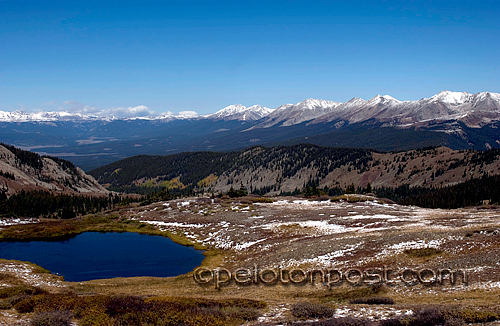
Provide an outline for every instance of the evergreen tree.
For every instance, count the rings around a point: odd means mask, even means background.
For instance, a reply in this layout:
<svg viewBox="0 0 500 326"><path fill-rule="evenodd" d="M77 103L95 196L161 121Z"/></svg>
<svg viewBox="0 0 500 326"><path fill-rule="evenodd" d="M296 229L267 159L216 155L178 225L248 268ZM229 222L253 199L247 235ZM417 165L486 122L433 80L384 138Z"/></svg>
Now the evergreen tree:
<svg viewBox="0 0 500 326"><path fill-rule="evenodd" d="M354 194L356 193L356 189L354 184L352 182L351 184L347 186L346 190L346 194Z"/></svg>
<svg viewBox="0 0 500 326"><path fill-rule="evenodd" d="M370 183L368 183L366 189L366 193L372 193L372 188Z"/></svg>

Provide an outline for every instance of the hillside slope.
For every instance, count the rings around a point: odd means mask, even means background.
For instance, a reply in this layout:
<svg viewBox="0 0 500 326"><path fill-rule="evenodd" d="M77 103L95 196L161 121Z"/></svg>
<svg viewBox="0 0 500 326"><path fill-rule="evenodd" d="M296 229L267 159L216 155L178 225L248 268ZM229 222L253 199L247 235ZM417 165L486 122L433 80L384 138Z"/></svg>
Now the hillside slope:
<svg viewBox="0 0 500 326"><path fill-rule="evenodd" d="M382 153L369 150L325 147L308 144L300 144L291 146L263 147L253 147L242 151L226 153L202 152L184 153L167 156L138 156L116 162L89 172L101 183L109 187L125 188L158 186L167 188L173 185L215 192L227 192L231 187L238 188L243 184L251 193L268 194L276 194L301 190L307 185L314 184L321 188L344 188L352 183L359 187L366 187L369 182L372 187L395 187L403 185L431 187L453 185L472 178L500 174L500 150L477 151L471 150L452 150L446 147L391 153Z"/></svg>
<svg viewBox="0 0 500 326"><path fill-rule="evenodd" d="M22 190L26 191L37 190L45 190L58 193L67 194L82 194L96 196L104 196L110 193L96 181L93 177L86 174L79 168L74 166L71 162L54 157L43 156L0 143L0 191L8 196L17 193Z"/></svg>

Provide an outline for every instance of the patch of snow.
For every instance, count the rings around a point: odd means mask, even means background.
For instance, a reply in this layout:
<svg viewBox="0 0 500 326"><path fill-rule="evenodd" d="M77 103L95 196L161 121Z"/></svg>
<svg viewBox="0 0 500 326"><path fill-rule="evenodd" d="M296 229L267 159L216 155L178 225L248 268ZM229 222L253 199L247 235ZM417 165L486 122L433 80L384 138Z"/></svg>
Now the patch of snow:
<svg viewBox="0 0 500 326"><path fill-rule="evenodd" d="M249 242L241 244L239 244L234 247L234 249L239 250L243 250L249 248L249 247L266 240L267 239L260 239L260 240Z"/></svg>
<svg viewBox="0 0 500 326"><path fill-rule="evenodd" d="M37 219L31 218L27 219L13 218L2 218L4 219L0 219L0 226L18 225L21 224L30 224L37 223L40 221Z"/></svg>
<svg viewBox="0 0 500 326"><path fill-rule="evenodd" d="M184 224L176 222L172 222L152 221L148 221L144 220L143 222L142 220L140 222L142 223L146 223L159 226L182 227L195 228L199 228L206 227L206 225L202 224Z"/></svg>
<svg viewBox="0 0 500 326"><path fill-rule="evenodd" d="M305 230L312 229L309 231L316 231L320 233L327 234L333 234L351 231L353 229L349 229L341 225L335 224L331 224L327 221L319 221L307 220L309 221L285 222L278 222L262 225L261 226L262 228L274 230L279 231L280 227L287 226L292 226L297 225Z"/></svg>
<svg viewBox="0 0 500 326"><path fill-rule="evenodd" d="M427 241L423 240L413 241L404 242L392 245L387 248L387 249L391 250L402 251L408 249L419 249L429 247L438 247L444 242L444 238L439 240L435 240Z"/></svg>

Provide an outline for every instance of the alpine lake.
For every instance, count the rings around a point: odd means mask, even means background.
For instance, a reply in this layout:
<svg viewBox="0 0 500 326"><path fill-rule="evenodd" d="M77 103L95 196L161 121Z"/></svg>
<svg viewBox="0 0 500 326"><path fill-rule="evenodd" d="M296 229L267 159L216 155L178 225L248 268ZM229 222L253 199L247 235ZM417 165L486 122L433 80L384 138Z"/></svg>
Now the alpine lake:
<svg viewBox="0 0 500 326"><path fill-rule="evenodd" d="M148 235L129 232L86 232L61 240L0 242L0 258L27 261L34 263L58 275L63 276L66 281L74 282L121 277L149 276L156 277L169 277L188 273L201 264L205 257L200 250L178 244L166 237L154 235Z"/></svg>

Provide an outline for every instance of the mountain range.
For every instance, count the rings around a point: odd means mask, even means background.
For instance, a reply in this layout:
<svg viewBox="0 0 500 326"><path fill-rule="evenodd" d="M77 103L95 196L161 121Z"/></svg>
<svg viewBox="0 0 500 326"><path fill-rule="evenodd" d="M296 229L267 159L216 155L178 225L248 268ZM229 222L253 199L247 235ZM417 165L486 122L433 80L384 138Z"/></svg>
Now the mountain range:
<svg viewBox="0 0 500 326"><path fill-rule="evenodd" d="M287 145L306 142L320 145L368 148L383 150L404 150L428 146L447 146L454 149L486 149L500 146L500 94L489 92L476 93L443 91L431 97L413 101L400 101L388 95L378 95L368 100L354 98L344 103L315 99L308 99L296 104L285 104L275 109L271 109L257 105L246 107L240 104L228 106L212 114L200 115L190 112L178 115L169 114L153 117L118 118L110 116L86 115L78 113L58 112L43 112L33 113L0 111L0 141L35 151L68 159L86 170L137 154L170 154L185 151L219 151L240 149L254 145Z"/></svg>

